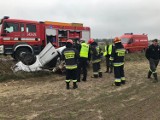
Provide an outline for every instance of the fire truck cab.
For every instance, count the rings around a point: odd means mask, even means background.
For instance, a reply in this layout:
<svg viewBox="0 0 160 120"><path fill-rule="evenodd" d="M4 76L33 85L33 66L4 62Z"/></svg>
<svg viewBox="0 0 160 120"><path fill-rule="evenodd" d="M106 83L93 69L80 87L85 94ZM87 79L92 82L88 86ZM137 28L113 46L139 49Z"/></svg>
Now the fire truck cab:
<svg viewBox="0 0 160 120"><path fill-rule="evenodd" d="M86 40L90 39L90 28L88 27L84 27L83 24L79 23L73 23L53 22L49 21L41 22L28 20L12 19L8 18L10 17L4 17L4 18L0 20L0 54L8 55L8 54L12 56L14 59L18 60L22 57L24 53L28 52L36 55L40 53L47 43L50 42L57 48L65 45L67 39L71 39L75 41L75 42L80 40L81 39Z"/></svg>

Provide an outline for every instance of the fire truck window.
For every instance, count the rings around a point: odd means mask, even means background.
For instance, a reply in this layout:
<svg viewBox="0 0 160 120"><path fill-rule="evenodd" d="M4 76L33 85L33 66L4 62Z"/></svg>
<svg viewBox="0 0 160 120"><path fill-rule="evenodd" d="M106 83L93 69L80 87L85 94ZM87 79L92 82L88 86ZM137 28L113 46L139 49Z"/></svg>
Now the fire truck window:
<svg viewBox="0 0 160 120"><path fill-rule="evenodd" d="M26 31L29 32L36 32L36 25L31 24L27 24L26 27Z"/></svg>
<svg viewBox="0 0 160 120"><path fill-rule="evenodd" d="M18 24L16 23L5 23L4 27L4 31L5 33L18 32Z"/></svg>
<svg viewBox="0 0 160 120"><path fill-rule="evenodd" d="M23 32L24 32L24 24L20 24L20 31Z"/></svg>

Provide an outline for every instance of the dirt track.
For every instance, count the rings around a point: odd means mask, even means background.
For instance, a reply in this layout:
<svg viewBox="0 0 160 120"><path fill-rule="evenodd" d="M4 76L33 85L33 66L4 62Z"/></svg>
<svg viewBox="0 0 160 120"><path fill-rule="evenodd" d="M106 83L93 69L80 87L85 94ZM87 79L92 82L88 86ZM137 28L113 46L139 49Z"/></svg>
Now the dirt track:
<svg viewBox="0 0 160 120"><path fill-rule="evenodd" d="M125 67L126 76L127 84L120 87L112 86L113 79L113 74L104 73L102 79L95 79L88 77L88 82L80 82L78 90L66 90L65 87L64 76L54 75L47 77L43 77L35 79L28 79L15 81L13 80L5 82L0 83L0 120L89 120L87 119L94 120L160 120L160 82L156 84L147 79L146 76L148 69L148 65L147 61L142 61L140 62L126 62ZM160 70L158 65L158 73L160 76ZM91 73L90 71L89 75L90 77ZM105 70L105 68L102 69Z"/></svg>

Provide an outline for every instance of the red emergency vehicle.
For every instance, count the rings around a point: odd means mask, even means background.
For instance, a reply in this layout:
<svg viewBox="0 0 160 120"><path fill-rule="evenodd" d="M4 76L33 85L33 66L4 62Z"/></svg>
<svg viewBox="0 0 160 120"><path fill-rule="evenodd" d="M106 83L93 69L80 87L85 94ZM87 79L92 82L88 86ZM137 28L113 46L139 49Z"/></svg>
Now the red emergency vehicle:
<svg viewBox="0 0 160 120"><path fill-rule="evenodd" d="M141 51L145 51L148 46L148 36L145 34L136 34L130 33L126 33L120 37L123 45L126 50L127 54L129 52Z"/></svg>
<svg viewBox="0 0 160 120"><path fill-rule="evenodd" d="M81 39L86 40L90 39L90 28L88 27L84 27L83 24L79 23L70 23L56 22L52 22L48 21L42 22L27 20L11 19L8 17L4 17L0 22L0 54L6 54L4 55L10 54L14 58L18 60L21 56L24 53L29 52L36 55L40 53L40 52L48 42L50 42L57 47L59 47L64 46L68 38L76 41Z"/></svg>

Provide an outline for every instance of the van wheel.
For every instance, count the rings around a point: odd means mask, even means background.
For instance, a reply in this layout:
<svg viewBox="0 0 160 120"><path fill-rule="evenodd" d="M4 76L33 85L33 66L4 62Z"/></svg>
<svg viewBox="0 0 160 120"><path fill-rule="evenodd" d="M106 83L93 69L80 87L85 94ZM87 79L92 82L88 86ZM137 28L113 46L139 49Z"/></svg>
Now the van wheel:
<svg viewBox="0 0 160 120"><path fill-rule="evenodd" d="M14 56L15 60L20 61L22 60L20 59L22 59L24 54L28 53L32 53L31 52L29 49L25 48L20 48L16 50L14 54Z"/></svg>

